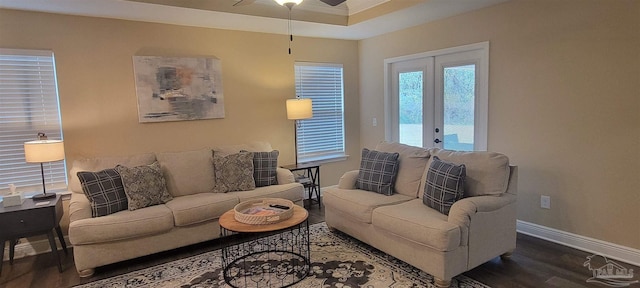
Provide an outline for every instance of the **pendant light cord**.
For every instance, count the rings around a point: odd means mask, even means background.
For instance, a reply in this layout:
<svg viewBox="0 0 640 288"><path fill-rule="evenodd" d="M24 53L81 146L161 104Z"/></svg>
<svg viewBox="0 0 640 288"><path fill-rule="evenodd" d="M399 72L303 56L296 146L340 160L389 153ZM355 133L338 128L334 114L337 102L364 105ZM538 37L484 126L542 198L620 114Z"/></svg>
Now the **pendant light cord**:
<svg viewBox="0 0 640 288"><path fill-rule="evenodd" d="M289 40L288 54L291 55L291 43L293 40L292 30L291 15L291 11L292 5L288 5L289 11L288 26L289 38L290 42Z"/></svg>

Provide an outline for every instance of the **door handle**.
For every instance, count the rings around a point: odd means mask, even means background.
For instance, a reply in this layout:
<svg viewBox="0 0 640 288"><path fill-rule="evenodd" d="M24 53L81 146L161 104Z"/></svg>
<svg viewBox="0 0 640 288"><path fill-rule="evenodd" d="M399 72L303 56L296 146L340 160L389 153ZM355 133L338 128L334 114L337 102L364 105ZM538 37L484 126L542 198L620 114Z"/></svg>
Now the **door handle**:
<svg viewBox="0 0 640 288"><path fill-rule="evenodd" d="M437 138L433 141L436 143L438 143L443 142Z"/></svg>

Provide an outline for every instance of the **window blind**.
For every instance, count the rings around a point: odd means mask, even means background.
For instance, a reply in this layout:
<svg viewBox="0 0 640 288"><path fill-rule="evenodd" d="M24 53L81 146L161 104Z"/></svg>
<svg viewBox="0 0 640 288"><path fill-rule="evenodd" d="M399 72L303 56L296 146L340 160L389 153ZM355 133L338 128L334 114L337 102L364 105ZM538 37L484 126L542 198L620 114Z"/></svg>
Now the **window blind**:
<svg viewBox="0 0 640 288"><path fill-rule="evenodd" d="M343 66L338 64L295 62L296 93L299 98L312 98L313 118L300 120L296 130L297 155L298 163L311 162L345 157L343 93Z"/></svg>
<svg viewBox="0 0 640 288"><path fill-rule="evenodd" d="M54 56L51 51L12 49L0 49L0 192L6 192L9 184L14 184L21 192L42 192L42 182L40 165L36 163L26 163L24 155L24 142L36 140L38 132L46 133L50 140L62 140L62 135ZM47 191L53 191L66 188L67 184L65 161L57 161L49 163L43 163Z"/></svg>

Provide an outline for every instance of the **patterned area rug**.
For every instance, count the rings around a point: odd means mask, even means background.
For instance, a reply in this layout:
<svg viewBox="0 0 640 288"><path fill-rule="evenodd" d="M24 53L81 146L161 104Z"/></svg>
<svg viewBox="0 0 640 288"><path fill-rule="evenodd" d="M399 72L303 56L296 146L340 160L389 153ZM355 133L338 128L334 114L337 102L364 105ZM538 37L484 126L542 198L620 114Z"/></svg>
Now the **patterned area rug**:
<svg viewBox="0 0 640 288"><path fill-rule="evenodd" d="M357 287L372 288L385 288L425 287L434 288L432 276L412 266L386 254L342 233L331 233L324 223L310 225L311 259L311 274L301 282L290 287L303 288L353 288ZM187 258L82 285L74 286L80 288L115 287L141 287L224 288L230 287L224 282L221 264L221 250L216 250ZM466 276L460 275L453 279L451 287L468 288L491 288Z"/></svg>

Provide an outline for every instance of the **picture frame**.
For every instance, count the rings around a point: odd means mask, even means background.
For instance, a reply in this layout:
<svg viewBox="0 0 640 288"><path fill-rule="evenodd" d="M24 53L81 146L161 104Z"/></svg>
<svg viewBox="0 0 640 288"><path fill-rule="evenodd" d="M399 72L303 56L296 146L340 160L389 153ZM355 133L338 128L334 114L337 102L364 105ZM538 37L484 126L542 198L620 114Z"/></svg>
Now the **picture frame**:
<svg viewBox="0 0 640 288"><path fill-rule="evenodd" d="M139 123L195 120L225 118L221 65L219 59L212 57L173 57L151 56L133 56L136 92L138 104Z"/></svg>

